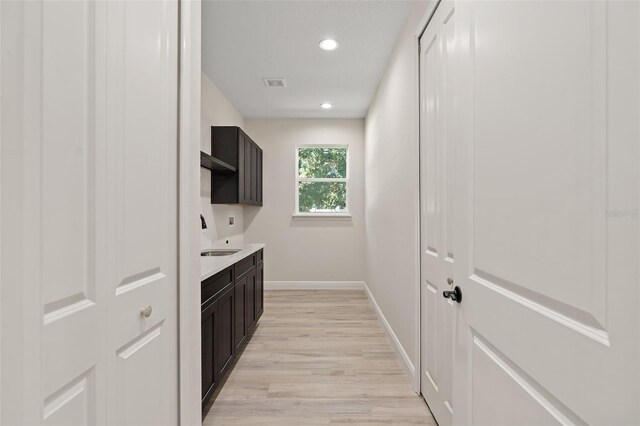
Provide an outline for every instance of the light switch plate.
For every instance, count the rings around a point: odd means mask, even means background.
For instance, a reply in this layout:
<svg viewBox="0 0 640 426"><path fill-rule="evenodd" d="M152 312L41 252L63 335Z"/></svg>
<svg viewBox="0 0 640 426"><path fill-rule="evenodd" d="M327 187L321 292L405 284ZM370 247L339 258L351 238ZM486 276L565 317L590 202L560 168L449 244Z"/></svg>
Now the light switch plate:
<svg viewBox="0 0 640 426"><path fill-rule="evenodd" d="M235 217L233 216L229 216L229 227L231 227L235 226Z"/></svg>

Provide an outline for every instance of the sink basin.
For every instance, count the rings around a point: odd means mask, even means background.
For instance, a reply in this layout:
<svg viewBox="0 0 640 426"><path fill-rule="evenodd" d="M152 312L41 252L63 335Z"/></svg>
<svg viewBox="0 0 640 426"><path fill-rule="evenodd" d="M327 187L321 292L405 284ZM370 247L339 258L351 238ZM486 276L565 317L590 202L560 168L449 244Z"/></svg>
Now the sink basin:
<svg viewBox="0 0 640 426"><path fill-rule="evenodd" d="M240 249L212 249L210 250L206 250L201 252L201 256L227 256L232 255L242 250Z"/></svg>

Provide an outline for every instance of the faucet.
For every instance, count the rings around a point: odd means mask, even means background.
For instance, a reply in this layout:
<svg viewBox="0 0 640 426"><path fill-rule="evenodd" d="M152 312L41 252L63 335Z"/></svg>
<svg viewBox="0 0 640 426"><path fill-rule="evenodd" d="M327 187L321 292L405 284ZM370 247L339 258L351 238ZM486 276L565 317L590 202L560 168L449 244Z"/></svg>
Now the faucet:
<svg viewBox="0 0 640 426"><path fill-rule="evenodd" d="M207 229L207 225L205 220L202 214L200 215L201 221L201 225L202 229Z"/></svg>

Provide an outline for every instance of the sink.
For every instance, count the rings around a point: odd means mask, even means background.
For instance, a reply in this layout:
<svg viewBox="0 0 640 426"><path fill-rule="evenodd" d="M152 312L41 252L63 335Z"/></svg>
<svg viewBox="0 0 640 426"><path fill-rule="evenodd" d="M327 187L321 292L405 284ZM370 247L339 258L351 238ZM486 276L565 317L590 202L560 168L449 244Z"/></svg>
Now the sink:
<svg viewBox="0 0 640 426"><path fill-rule="evenodd" d="M227 256L232 255L242 250L240 249L212 249L210 250L206 250L201 252L201 256Z"/></svg>

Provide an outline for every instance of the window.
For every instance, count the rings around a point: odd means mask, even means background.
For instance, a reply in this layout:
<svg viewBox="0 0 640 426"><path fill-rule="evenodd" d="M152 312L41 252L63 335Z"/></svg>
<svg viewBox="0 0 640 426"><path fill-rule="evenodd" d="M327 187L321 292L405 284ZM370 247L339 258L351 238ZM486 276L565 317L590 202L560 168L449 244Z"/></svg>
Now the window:
<svg viewBox="0 0 640 426"><path fill-rule="evenodd" d="M296 166L296 198L297 206L296 213L302 215L319 215L344 214L348 213L348 146L330 146L301 146L297 147Z"/></svg>

